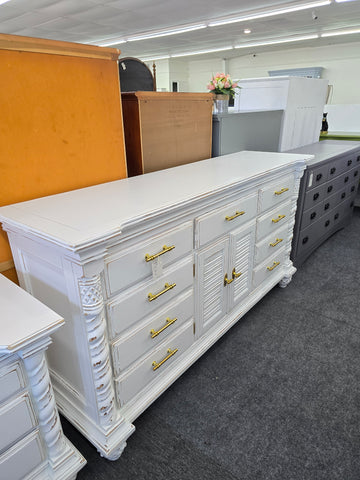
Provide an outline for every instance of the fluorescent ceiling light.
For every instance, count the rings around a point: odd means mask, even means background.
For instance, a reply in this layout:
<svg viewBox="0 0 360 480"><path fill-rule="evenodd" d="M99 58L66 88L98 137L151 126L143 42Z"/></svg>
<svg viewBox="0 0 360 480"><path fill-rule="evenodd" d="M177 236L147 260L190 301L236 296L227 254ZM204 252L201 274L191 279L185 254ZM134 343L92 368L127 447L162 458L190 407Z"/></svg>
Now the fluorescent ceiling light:
<svg viewBox="0 0 360 480"><path fill-rule="evenodd" d="M140 57L140 60L144 62L159 60L164 59L169 59L170 57L170 55L165 55L167 56L156 56L144 58Z"/></svg>
<svg viewBox="0 0 360 480"><path fill-rule="evenodd" d="M314 39L319 37L319 35L315 34L313 35L304 36L298 37L293 37L271 41L260 42L254 43L246 43L239 45L238 45L233 48L245 48L261 46L284 43L300 41Z"/></svg>
<svg viewBox="0 0 360 480"><path fill-rule="evenodd" d="M0 5L1 5L10 1L11 0L0 0Z"/></svg>
<svg viewBox="0 0 360 480"><path fill-rule="evenodd" d="M340 3L352 1L354 0L335 0L336 3Z"/></svg>
<svg viewBox="0 0 360 480"><path fill-rule="evenodd" d="M109 41L103 42L105 43L101 42L97 43L98 46L107 47L107 46L116 45L124 43L126 43L126 40L122 39L114 39L110 40L109 38Z"/></svg>
<svg viewBox="0 0 360 480"><path fill-rule="evenodd" d="M321 37L329 37L333 36L342 35L353 34L360 33L360 29L355 29L351 30L346 30L336 31L323 33L322 32Z"/></svg>
<svg viewBox="0 0 360 480"><path fill-rule="evenodd" d="M126 39L130 42L147 39L162 37L166 36L179 34L187 32L201 29L206 28L206 24L199 24L197 25L191 25L184 27L177 28L166 30L162 30L146 34L133 36Z"/></svg>
<svg viewBox="0 0 360 480"><path fill-rule="evenodd" d="M262 18L289 13L302 10L320 7L331 4L331 0L322 0L305 4L277 9L270 10L252 14L246 15L239 17L226 18L209 23L208 26L211 27L223 25L233 23L252 20Z"/></svg>
<svg viewBox="0 0 360 480"><path fill-rule="evenodd" d="M216 52L230 50L234 48L235 47L230 46L228 47L226 47L214 49L204 50L192 52L183 53L179 54L174 54L170 55L171 58L187 56L202 54L204 54Z"/></svg>

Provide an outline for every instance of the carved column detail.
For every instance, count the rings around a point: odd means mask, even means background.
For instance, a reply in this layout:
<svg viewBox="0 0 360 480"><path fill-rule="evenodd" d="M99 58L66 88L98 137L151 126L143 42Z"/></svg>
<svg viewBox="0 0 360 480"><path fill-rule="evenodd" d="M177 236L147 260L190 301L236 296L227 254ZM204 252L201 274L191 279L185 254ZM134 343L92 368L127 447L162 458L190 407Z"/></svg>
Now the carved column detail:
<svg viewBox="0 0 360 480"><path fill-rule="evenodd" d="M83 278L79 280L79 284L83 310L85 317L88 343L94 382L98 413L100 425L105 428L110 427L115 419L114 407L115 395L112 379L112 373L110 361L110 352L107 339L106 322L104 311L104 303L101 279L100 275L96 275L90 278Z"/></svg>
<svg viewBox="0 0 360 480"><path fill-rule="evenodd" d="M23 359L32 393L35 400L35 406L38 415L40 428L44 438L48 451L49 458L52 464L56 464L59 457L63 456L64 452L68 449L66 445L55 400L54 394L51 383L44 351L41 351L32 355L24 356Z"/></svg>

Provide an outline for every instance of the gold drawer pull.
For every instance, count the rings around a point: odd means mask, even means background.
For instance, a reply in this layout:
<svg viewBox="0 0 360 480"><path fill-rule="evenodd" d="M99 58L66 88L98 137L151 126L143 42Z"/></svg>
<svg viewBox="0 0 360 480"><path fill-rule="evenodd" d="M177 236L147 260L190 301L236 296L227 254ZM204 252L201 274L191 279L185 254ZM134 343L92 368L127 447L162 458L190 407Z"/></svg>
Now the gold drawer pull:
<svg viewBox="0 0 360 480"><path fill-rule="evenodd" d="M273 264L273 266L269 267L268 265L267 270L271 271L277 267L279 264L280 266L280 264L279 260L278 262L274 261Z"/></svg>
<svg viewBox="0 0 360 480"><path fill-rule="evenodd" d="M152 255L148 254L145 255L145 261L147 262L151 261L160 256L174 249L175 247L175 245L169 246L164 245L163 248L163 250L157 253Z"/></svg>
<svg viewBox="0 0 360 480"><path fill-rule="evenodd" d="M277 238L275 242L268 244L272 247L274 247L283 241L283 239L281 239Z"/></svg>
<svg viewBox="0 0 360 480"><path fill-rule="evenodd" d="M280 195L285 192L289 190L289 188L282 188L281 190L277 191L274 192L275 195Z"/></svg>
<svg viewBox="0 0 360 480"><path fill-rule="evenodd" d="M162 360L158 363L156 361L152 362L153 369L154 371L156 370L162 365L169 359L178 352L178 350L177 348L173 350L169 349L167 351L168 355Z"/></svg>
<svg viewBox="0 0 360 480"><path fill-rule="evenodd" d="M149 293L148 296L148 301L150 302L156 299L160 296L162 295L176 286L176 283L171 284L165 283L164 288L165 289L156 294Z"/></svg>
<svg viewBox="0 0 360 480"><path fill-rule="evenodd" d="M227 285L232 283L234 280L234 278L229 279L227 275L227 274L226 272L224 279L224 286L228 286Z"/></svg>
<svg viewBox="0 0 360 480"><path fill-rule="evenodd" d="M235 215L231 216L226 216L225 219L226 221L230 221L236 218L245 214L245 211L239 211L241 212L236 211Z"/></svg>
<svg viewBox="0 0 360 480"><path fill-rule="evenodd" d="M235 279L241 276L242 274L242 272L236 273L236 269L235 267L232 271L232 278Z"/></svg>
<svg viewBox="0 0 360 480"><path fill-rule="evenodd" d="M285 218L285 215L278 215L278 218L274 219L272 219L273 224L274 223L278 223L281 219Z"/></svg>
<svg viewBox="0 0 360 480"><path fill-rule="evenodd" d="M155 338L157 336L167 328L171 325L177 321L177 318L170 319L168 316L166 319L166 325L161 328L160 330L156 331L153 328L150 332L151 338Z"/></svg>

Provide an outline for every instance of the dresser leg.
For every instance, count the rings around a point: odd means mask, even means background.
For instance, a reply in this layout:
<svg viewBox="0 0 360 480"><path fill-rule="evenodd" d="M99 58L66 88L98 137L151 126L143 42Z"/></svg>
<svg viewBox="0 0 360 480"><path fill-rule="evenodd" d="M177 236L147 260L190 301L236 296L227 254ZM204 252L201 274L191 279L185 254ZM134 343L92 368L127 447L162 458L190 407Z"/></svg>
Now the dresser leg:
<svg viewBox="0 0 360 480"><path fill-rule="evenodd" d="M280 280L279 285L281 288L285 288L291 281L293 276L297 269L293 266L292 265L289 269L289 270L285 276Z"/></svg>
<svg viewBox="0 0 360 480"><path fill-rule="evenodd" d="M109 455L105 455L103 451L98 450L99 453L101 457L106 458L106 459L111 461L115 461L119 459L124 450L127 445L128 444L124 441L123 443L119 444L119 446L115 449L113 449Z"/></svg>

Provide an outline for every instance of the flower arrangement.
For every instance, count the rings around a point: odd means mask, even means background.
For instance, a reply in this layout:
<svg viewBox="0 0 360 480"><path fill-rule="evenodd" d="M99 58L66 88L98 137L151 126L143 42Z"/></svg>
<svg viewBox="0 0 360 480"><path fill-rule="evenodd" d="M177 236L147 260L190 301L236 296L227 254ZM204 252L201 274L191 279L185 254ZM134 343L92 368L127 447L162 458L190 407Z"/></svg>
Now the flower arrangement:
<svg viewBox="0 0 360 480"><path fill-rule="evenodd" d="M235 88L239 85L235 82L233 82L229 74L220 73L216 73L216 75L213 75L210 81L207 85L207 87L212 93L225 95L229 95L234 98L235 94Z"/></svg>

